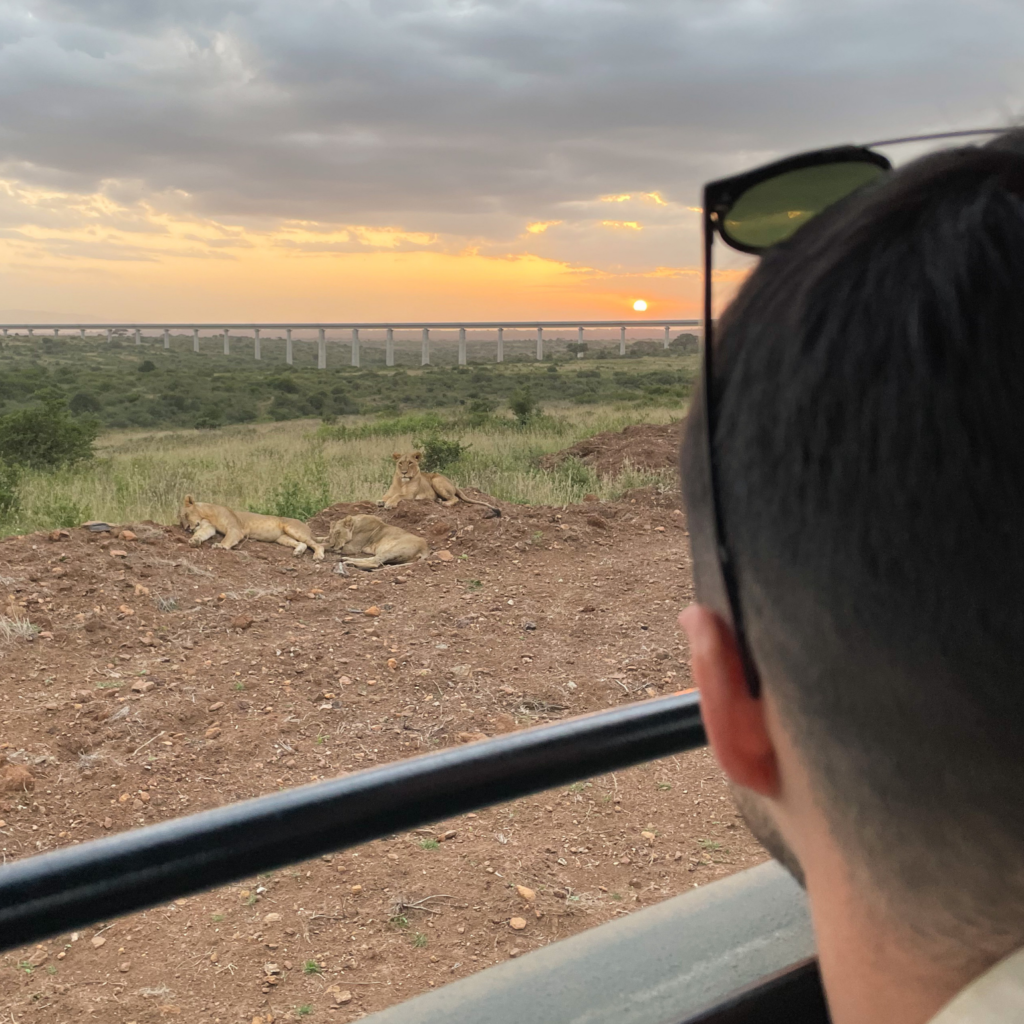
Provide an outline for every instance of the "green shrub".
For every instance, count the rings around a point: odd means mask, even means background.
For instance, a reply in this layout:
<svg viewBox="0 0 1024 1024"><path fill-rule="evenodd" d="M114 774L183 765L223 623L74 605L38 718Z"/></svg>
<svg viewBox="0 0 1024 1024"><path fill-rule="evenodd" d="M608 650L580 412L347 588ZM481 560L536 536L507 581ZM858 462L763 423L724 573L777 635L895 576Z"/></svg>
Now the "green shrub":
<svg viewBox="0 0 1024 1024"><path fill-rule="evenodd" d="M34 517L50 528L57 527L69 528L79 526L90 519L90 510L84 506L67 499L57 499L42 504L33 509Z"/></svg>
<svg viewBox="0 0 1024 1024"><path fill-rule="evenodd" d="M80 415L84 413L95 413L101 411L102 405L97 396L89 392L83 391L79 391L70 399L69 408L72 413L76 415Z"/></svg>
<svg viewBox="0 0 1024 1024"><path fill-rule="evenodd" d="M17 466L0 460L0 523L12 517L22 507L18 487L21 472Z"/></svg>
<svg viewBox="0 0 1024 1024"><path fill-rule="evenodd" d="M87 461L93 457L93 444L98 434L98 425L90 421L76 421L71 418L61 398L47 394L45 403L38 407L20 410L0 417L0 460L16 465L44 469Z"/></svg>
<svg viewBox="0 0 1024 1024"><path fill-rule="evenodd" d="M527 385L518 388L512 393L509 399L509 407L520 424L525 425L536 411L538 404L529 386Z"/></svg>
<svg viewBox="0 0 1024 1024"><path fill-rule="evenodd" d="M454 438L446 438L437 433L420 440L416 440L413 446L423 452L422 468L427 471L442 471L460 459L464 453L470 449L471 445L464 445Z"/></svg>
<svg viewBox="0 0 1024 1024"><path fill-rule="evenodd" d="M152 361L147 359L138 366L138 372L152 372L157 369L156 365Z"/></svg>

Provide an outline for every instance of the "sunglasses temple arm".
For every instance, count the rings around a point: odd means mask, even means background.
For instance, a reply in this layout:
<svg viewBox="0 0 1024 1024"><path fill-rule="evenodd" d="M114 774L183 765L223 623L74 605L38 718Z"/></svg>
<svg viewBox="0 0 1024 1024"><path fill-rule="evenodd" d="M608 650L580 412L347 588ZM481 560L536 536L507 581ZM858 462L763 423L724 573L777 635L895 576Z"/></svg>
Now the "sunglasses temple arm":
<svg viewBox="0 0 1024 1024"><path fill-rule="evenodd" d="M725 538L714 456L714 349L712 307L712 282L714 225L708 211L708 203L705 198L703 219L704 295L704 331L702 384L703 388L704 424L709 495L716 556L732 621L734 633L749 692L754 699L760 697L761 687L760 675L749 648L744 629L739 599L739 592L732 559Z"/></svg>

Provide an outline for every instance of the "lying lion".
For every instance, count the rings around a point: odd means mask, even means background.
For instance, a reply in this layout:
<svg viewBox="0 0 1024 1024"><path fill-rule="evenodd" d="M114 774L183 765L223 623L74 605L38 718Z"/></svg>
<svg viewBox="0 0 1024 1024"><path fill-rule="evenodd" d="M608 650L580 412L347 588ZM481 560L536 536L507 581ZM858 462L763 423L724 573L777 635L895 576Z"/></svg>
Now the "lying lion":
<svg viewBox="0 0 1024 1024"><path fill-rule="evenodd" d="M220 505L198 502L191 495L187 495L180 511L180 524L192 534L189 544L197 547L217 534L223 534L223 540L213 546L229 550L248 538L294 548L293 554L297 557L311 547L314 561L324 560L324 548L313 536L307 525L295 519L235 510Z"/></svg>
<svg viewBox="0 0 1024 1024"><path fill-rule="evenodd" d="M332 523L326 543L327 548L339 551L343 555L367 555L372 557L352 558L343 558L341 565L370 570L389 564L401 564L428 557L430 552L426 540L398 527L387 524L375 516L363 514L345 517Z"/></svg>
<svg viewBox="0 0 1024 1024"><path fill-rule="evenodd" d="M492 516L501 516L501 510L486 502L470 498L456 485L440 473L421 471L419 463L423 453L415 451L405 455L394 453L392 457L396 463L393 479L389 490L377 504L389 509L395 508L401 500L438 500L446 506L456 505L460 499L468 503L481 505L491 510Z"/></svg>

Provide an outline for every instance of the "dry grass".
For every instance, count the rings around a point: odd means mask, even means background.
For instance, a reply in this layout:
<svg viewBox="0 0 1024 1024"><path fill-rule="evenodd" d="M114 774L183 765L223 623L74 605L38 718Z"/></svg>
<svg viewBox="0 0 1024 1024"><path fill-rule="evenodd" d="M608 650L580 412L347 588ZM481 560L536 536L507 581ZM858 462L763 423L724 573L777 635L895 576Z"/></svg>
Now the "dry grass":
<svg viewBox="0 0 1024 1024"><path fill-rule="evenodd" d="M26 619L17 616L11 617L4 615L0 615L0 643L5 643L21 638L29 638L35 635L40 631L38 627L34 625Z"/></svg>
<svg viewBox="0 0 1024 1024"><path fill-rule="evenodd" d="M3 532L22 532L53 527L51 510L57 503L77 509L82 517L114 522L176 521L181 499L190 492L198 499L244 508L264 507L285 482L295 481L313 495L329 497L331 502L376 499L385 492L392 472L391 452L412 445L414 437L377 437L340 441L316 438L317 421L308 420L206 431L117 432L101 437L98 443L99 458L85 468L47 473L26 473L21 486L23 513ZM548 408L538 424L521 429L466 429L459 434L463 443L473 446L451 471L461 485L476 487L500 499L523 503L557 505L578 501L586 491L610 499L629 487L670 482L670 475L627 473L612 482L600 481L578 464L570 464L557 471L541 471L536 465L537 456L560 449L600 431L617 430L634 423L663 423L681 417L679 405L641 408L598 406Z"/></svg>

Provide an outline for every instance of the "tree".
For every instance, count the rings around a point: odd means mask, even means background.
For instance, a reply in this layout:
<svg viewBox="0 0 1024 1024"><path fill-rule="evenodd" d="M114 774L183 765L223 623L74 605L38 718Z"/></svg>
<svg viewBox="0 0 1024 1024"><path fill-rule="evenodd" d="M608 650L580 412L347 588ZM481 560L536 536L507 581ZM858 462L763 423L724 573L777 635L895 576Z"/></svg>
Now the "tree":
<svg viewBox="0 0 1024 1024"><path fill-rule="evenodd" d="M55 389L48 389L35 395L43 400L40 406L14 412L0 418L0 459L13 465L45 469L87 461L93 457L93 444L98 434L98 424L92 421L75 421L70 416L63 395Z"/></svg>

